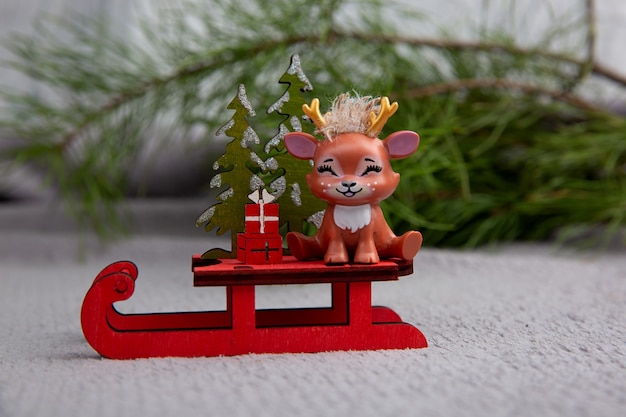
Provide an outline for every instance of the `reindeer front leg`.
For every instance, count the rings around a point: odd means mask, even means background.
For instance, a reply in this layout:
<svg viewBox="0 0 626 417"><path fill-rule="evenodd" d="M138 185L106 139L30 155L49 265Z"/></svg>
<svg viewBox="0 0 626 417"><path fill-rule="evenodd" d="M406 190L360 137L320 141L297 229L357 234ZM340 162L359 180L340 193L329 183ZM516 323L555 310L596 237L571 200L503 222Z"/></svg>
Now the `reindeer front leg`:
<svg viewBox="0 0 626 417"><path fill-rule="evenodd" d="M373 264L378 263L380 259L372 231L372 228L368 226L360 231L359 239L355 253L354 258L354 263L367 264Z"/></svg>
<svg viewBox="0 0 626 417"><path fill-rule="evenodd" d="M344 264L349 262L349 258L346 246L344 241L339 230L334 227L329 231L328 236L328 244L326 252L324 258L325 264Z"/></svg>

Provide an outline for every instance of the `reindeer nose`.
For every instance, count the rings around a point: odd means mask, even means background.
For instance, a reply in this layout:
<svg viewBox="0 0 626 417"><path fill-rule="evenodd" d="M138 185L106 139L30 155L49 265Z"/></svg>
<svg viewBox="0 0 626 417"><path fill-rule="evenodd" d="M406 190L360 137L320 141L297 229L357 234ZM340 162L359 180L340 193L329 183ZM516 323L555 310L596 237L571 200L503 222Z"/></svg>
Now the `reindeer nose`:
<svg viewBox="0 0 626 417"><path fill-rule="evenodd" d="M357 183L353 181L354 182L342 181L342 185L345 187L350 188L356 185Z"/></svg>

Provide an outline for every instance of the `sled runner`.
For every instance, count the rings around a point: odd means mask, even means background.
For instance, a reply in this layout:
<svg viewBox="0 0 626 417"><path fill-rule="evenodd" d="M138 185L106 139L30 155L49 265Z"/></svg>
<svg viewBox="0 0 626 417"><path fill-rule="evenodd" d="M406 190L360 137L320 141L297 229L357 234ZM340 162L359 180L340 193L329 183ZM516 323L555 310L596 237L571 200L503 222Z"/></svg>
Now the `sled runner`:
<svg viewBox="0 0 626 417"><path fill-rule="evenodd" d="M287 256L280 265L243 265L232 259L213 261L210 266L198 256L193 256L194 286L226 286L227 307L225 311L182 312L137 314L120 314L113 304L132 297L138 270L132 262L124 261L114 263L103 269L95 279L84 300L81 312L81 322L87 342L102 356L115 359L175 356L186 357L232 355L251 353L289 353L346 350L398 349L427 347L426 339L418 329L401 321L400 317L391 309L371 305L371 281L396 280L401 276L412 273L412 261L382 261L374 265L355 265L327 266L322 261L302 262ZM332 307L256 310L255 305L255 289L256 285L293 284L330 283L332 288Z"/></svg>

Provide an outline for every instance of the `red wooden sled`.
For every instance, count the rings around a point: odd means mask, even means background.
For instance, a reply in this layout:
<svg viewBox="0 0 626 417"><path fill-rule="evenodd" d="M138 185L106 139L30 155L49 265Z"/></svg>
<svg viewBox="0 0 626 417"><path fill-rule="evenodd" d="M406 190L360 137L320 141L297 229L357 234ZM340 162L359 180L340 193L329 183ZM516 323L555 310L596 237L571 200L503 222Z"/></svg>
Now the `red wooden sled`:
<svg viewBox="0 0 626 417"><path fill-rule="evenodd" d="M117 359L175 356L184 357L231 355L251 353L287 353L356 350L422 348L428 346L425 337L417 328L403 322L391 308L371 306L371 281L396 280L400 276L412 273L412 261L383 261L374 265L325 266L322 261L302 262L286 256L283 263L274 265L243 265L236 260L204 261L197 255L193 260L194 286L226 286L227 306L225 311L125 314L118 313L113 304L131 298L139 271L132 262L124 261L113 263L102 270L85 296L81 312L81 323L86 340L101 356ZM332 307L256 310L255 305L255 285L304 284L310 283L330 283L332 288Z"/></svg>

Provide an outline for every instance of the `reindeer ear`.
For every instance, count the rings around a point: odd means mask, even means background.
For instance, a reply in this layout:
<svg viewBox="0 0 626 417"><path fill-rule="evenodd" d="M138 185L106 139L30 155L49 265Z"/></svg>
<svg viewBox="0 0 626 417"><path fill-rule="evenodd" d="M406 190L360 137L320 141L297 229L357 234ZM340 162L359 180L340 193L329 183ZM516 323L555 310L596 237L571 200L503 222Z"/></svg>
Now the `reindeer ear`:
<svg viewBox="0 0 626 417"><path fill-rule="evenodd" d="M391 158L404 158L416 151L419 145L419 135L412 131L398 131L388 136L384 141L384 143L388 150Z"/></svg>
<svg viewBox="0 0 626 417"><path fill-rule="evenodd" d="M313 159L314 154L319 142L315 137L307 133L301 132L290 132L285 135L284 142L288 152L293 156L300 159Z"/></svg>

